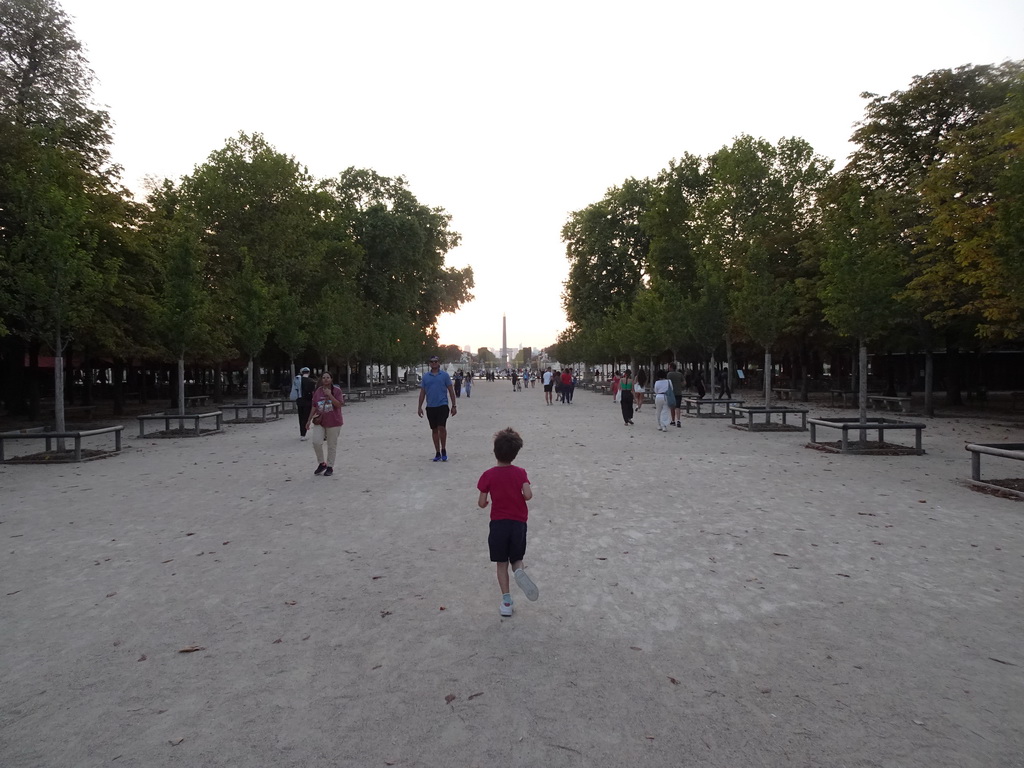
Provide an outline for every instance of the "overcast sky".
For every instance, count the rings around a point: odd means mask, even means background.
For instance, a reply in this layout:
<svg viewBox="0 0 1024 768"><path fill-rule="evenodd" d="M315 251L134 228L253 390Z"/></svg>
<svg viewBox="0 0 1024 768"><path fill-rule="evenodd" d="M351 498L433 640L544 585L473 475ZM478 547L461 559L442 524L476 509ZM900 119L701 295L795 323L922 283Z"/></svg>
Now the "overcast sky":
<svg viewBox="0 0 1024 768"><path fill-rule="evenodd" d="M863 115L862 92L891 93L933 69L1024 59L1024 3L1019 0L863 0L858 3L735 0L728 3L634 2L434 2L177 0L174 4L135 0L62 0L97 77L96 96L115 119L114 159L124 167L124 183L138 193L146 176L181 178L239 131L262 133L279 151L293 156L320 179L354 166L405 178L421 203L446 209L464 242L447 256L448 265L474 267L476 300L439 322L442 344L501 347L501 314L508 314L508 345L547 346L565 326L560 296L568 268L559 232L569 213L591 204L628 177L651 177L682 153L710 154L743 132L773 141L797 135L842 166L853 124Z"/></svg>

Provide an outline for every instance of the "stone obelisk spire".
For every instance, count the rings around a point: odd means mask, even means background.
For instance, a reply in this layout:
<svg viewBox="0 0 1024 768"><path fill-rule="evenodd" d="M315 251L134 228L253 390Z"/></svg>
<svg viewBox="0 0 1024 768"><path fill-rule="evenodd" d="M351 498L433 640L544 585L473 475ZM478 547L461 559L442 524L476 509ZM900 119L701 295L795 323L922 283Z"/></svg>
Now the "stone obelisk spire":
<svg viewBox="0 0 1024 768"><path fill-rule="evenodd" d="M507 342L507 334L506 317L503 312L502 327L502 362L504 367L508 367L509 361Z"/></svg>

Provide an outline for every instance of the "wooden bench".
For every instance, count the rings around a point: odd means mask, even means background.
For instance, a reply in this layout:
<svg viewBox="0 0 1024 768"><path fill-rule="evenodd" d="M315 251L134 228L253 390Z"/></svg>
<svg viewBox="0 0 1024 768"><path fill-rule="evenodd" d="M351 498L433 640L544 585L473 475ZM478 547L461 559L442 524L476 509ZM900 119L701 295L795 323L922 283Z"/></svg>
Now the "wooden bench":
<svg viewBox="0 0 1024 768"><path fill-rule="evenodd" d="M789 388L773 388L772 391L779 400L793 400L793 395L796 390Z"/></svg>
<svg viewBox="0 0 1024 768"><path fill-rule="evenodd" d="M748 431L766 431L771 430L806 431L808 409L799 407L733 406L729 410L733 427L739 417L746 416L747 420L746 427ZM801 418L801 424L799 428L794 424L788 424L787 419L790 414L798 414ZM772 423L772 415L781 415L781 423ZM755 416L765 416L764 422L755 422Z"/></svg>
<svg viewBox="0 0 1024 768"><path fill-rule="evenodd" d="M286 413L297 413L298 411L297 401L292 400L289 398L281 398L270 401L279 404L280 408L279 412L283 414Z"/></svg>
<svg viewBox="0 0 1024 768"><path fill-rule="evenodd" d="M967 444L964 449L971 453L971 484L1000 491L1020 497L1024 497L1024 492L1019 491L983 481L981 477L981 458L982 454L1013 460L1024 461L1024 443L1002 443L1000 444Z"/></svg>
<svg viewBox="0 0 1024 768"><path fill-rule="evenodd" d="M868 400L876 408L884 408L888 410L899 410L904 413L908 413L910 409L911 397L898 397L875 395L868 395Z"/></svg>
<svg viewBox="0 0 1024 768"><path fill-rule="evenodd" d="M145 426L147 422L164 422L164 432L171 432L171 422L175 421L181 424L180 429L184 430L184 422L191 422L193 431L196 436L203 434L200 427L200 421L212 418L215 419L216 426L214 430L210 430L206 433L222 432L223 416L221 410L202 413L187 413L183 415L175 413L161 413L141 415L137 416L139 424L139 438L145 437Z"/></svg>
<svg viewBox="0 0 1024 768"><path fill-rule="evenodd" d="M919 455L924 453L922 446L922 430L926 428L924 424L898 421L883 418L870 420L862 424L857 417L847 419L808 419L810 430L810 444L816 444L816 428L820 427L841 430L841 453L849 453L849 431L856 431L877 432L879 445L885 444L885 431L900 430L915 430L915 441L914 452Z"/></svg>
<svg viewBox="0 0 1024 768"><path fill-rule="evenodd" d="M848 406L847 399L848 398L852 399L852 404L856 404L856 398L858 393L844 390L830 389L830 401L831 407L836 407L836 399L841 398L843 408Z"/></svg>
<svg viewBox="0 0 1024 768"><path fill-rule="evenodd" d="M704 418L711 417L726 418L730 416L729 409L733 406L742 406L745 401L741 399L684 398L681 407L685 415L689 417ZM717 406L724 406L724 410L719 410Z"/></svg>
<svg viewBox="0 0 1024 768"><path fill-rule="evenodd" d="M279 402L273 401L254 403L252 405L241 403L222 405L220 410L233 412L234 416L231 421L237 422L241 420L240 412L246 411L246 421L256 421L265 422L271 420L275 420L280 418L281 406ZM252 412L259 412L259 416L254 416Z"/></svg>
<svg viewBox="0 0 1024 768"><path fill-rule="evenodd" d="M74 420L79 417L84 420L88 420L92 418L93 411L95 406L90 405L88 406L64 406L64 415L66 420ZM44 412L47 416L55 418L56 411L52 407Z"/></svg>
<svg viewBox="0 0 1024 768"><path fill-rule="evenodd" d="M82 439L107 434L114 434L115 442L115 447L113 451L105 451L100 455L105 456L121 452L122 448L122 437L123 425L112 426L86 430L57 432L42 428L38 428L0 433L0 462L6 461L4 451L4 440L41 439L45 440L45 450L49 453L52 449L52 441L56 439L74 439L74 461L83 461L82 452Z"/></svg>

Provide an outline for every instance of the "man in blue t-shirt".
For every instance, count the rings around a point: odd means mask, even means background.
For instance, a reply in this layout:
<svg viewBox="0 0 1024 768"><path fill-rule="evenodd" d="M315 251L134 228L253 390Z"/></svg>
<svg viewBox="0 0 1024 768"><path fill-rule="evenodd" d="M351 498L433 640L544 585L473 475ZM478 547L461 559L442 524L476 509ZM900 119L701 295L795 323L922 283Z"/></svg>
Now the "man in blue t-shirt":
<svg viewBox="0 0 1024 768"><path fill-rule="evenodd" d="M438 356L432 356L429 361L431 370L422 377L417 411L420 418L424 415L424 401L426 401L426 412L435 450L433 461L447 462L446 442L447 436L446 424L449 414L449 396L451 403L450 414L453 418L457 412L456 397L452 380L447 372L441 370Z"/></svg>

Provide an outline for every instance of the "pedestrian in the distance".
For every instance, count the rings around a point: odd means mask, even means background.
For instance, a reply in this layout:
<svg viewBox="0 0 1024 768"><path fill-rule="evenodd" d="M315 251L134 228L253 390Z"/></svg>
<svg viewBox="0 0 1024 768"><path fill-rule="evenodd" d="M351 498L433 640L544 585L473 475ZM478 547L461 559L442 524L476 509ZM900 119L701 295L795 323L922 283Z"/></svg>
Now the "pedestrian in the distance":
<svg viewBox="0 0 1024 768"><path fill-rule="evenodd" d="M448 462L448 457L446 449L447 431L446 425L449 415L454 417L457 411L456 398L451 377L446 371L441 371L439 359L436 355L429 358L430 370L422 377L417 413L421 419L424 415L424 404L426 400L426 411L428 422L432 432L432 439L435 449L434 462ZM448 404L450 398L451 404L450 411Z"/></svg>
<svg viewBox="0 0 1024 768"><path fill-rule="evenodd" d="M466 373L464 383L464 390L468 400L471 396L472 383L474 376L472 370L471 370Z"/></svg>
<svg viewBox="0 0 1024 768"><path fill-rule="evenodd" d="M292 383L291 399L296 402L300 431L300 440L305 441L307 437L307 425L311 414L313 393L317 387L316 383L310 378L310 368L302 367Z"/></svg>
<svg viewBox="0 0 1024 768"><path fill-rule="evenodd" d="M624 373L620 380L619 386L620 404L621 410L625 425L633 425L633 381L631 372L628 368Z"/></svg>
<svg viewBox="0 0 1024 768"><path fill-rule="evenodd" d="M655 398L656 414L659 431L667 432L669 424L671 411L669 403L669 396L672 391L672 382L667 378L665 370L659 369L655 375L655 381L653 387Z"/></svg>
<svg viewBox="0 0 1024 768"><path fill-rule="evenodd" d="M312 411L306 426L307 430L314 429L313 446L318 463L314 474L329 477L333 475L333 469L336 458L338 440L343 423L342 410L344 399L340 388L334 385L331 374L325 371L321 376L320 385L312 394ZM325 458L323 445L326 441L327 453Z"/></svg>
<svg viewBox="0 0 1024 768"><path fill-rule="evenodd" d="M526 552L528 511L527 502L533 498L532 490L526 470L512 464L524 444L521 436L510 427L495 434L493 450L497 465L485 471L478 480L477 488L479 492L478 507L485 508L491 506L488 542L491 562L496 563L496 573L501 595L499 610L501 616L510 617L513 613L513 602L510 592L509 567L516 582L529 600L536 601L540 591L525 571L523 560Z"/></svg>

